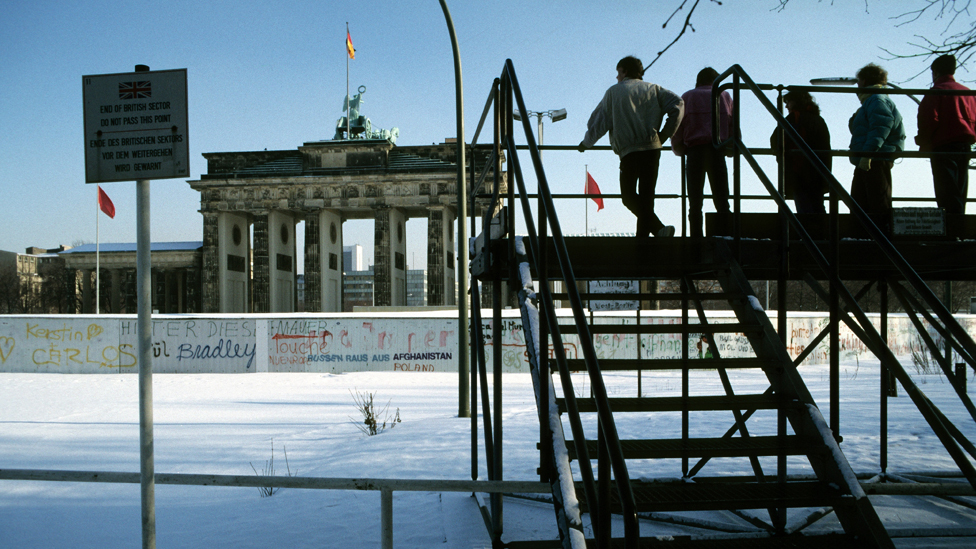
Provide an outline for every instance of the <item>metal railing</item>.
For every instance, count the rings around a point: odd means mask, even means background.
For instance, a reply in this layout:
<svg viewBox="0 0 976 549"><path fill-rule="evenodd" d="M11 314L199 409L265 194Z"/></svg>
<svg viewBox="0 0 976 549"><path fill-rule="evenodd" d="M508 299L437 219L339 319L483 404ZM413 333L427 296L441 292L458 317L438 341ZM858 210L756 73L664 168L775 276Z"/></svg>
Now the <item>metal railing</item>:
<svg viewBox="0 0 976 549"><path fill-rule="evenodd" d="M799 235L799 239L830 282L831 324L836 329L841 321L838 303L842 299L847 309L843 321L850 323L847 313L853 314L857 321L857 327L865 342L881 361L883 366L895 375L969 482L976 488L976 470L963 449L976 459L976 449L914 383L859 305L857 300L840 280L838 246L838 203L843 202L860 225L877 245L890 263L930 310L942 322L941 331L952 337L948 339L975 371L976 343L893 245L888 238L827 168L812 149L740 66L734 65L719 76L713 85L713 126L718 127L717 101L725 88L733 91L733 135L724 143L715 136L713 144L717 147L731 144L734 148L734 170L735 194L738 195L741 175L740 157L744 158L779 207L780 219ZM831 257L830 261L790 209L779 189L770 181L740 137L740 91L744 89L751 92L789 138L796 143L806 159L829 185L830 197ZM860 89L852 90L842 88L834 91L849 93L921 93L917 90ZM741 242L740 225L737 219L741 213L739 203L736 199L733 229L734 249L738 250ZM969 410L974 409L963 391L960 395ZM781 327L785 319L785 311L780 312ZM720 83L731 77L732 85ZM863 156L883 156L877 154L857 153ZM934 356L939 357L938 348L932 349ZM832 424L837 414L832 413ZM835 361L837 353L831 353ZM785 330L780 329L781 338Z"/></svg>
<svg viewBox="0 0 976 549"><path fill-rule="evenodd" d="M735 201L733 220L733 246L737 251L741 240L741 200L746 199L772 200L778 205L784 236L791 230L796 234L830 282L829 294L820 290L822 297L831 303L832 358L838 356L837 333L840 322L846 322L880 359L884 367L894 373L972 486L976 487L976 472L964 452L976 458L976 448L918 388L887 347L885 339L871 324L853 296L842 283L839 276L838 239L838 205L842 202L848 207L851 217L864 228L881 249L891 265L920 297L921 304L917 306L940 335L976 370L976 347L970 337L888 239L825 166L762 91L778 90L781 99L784 90L815 90L819 92L855 93L860 90L806 86L756 85L740 67L734 66L720 76L713 88L713 101L722 91L733 90L735 104L733 137L726 143L715 142L716 146L733 145L733 192L731 196ZM483 234L490 235L492 214L503 212L496 219L504 219L500 233L514 237L514 216L509 213L517 203L521 205L529 235L527 253L539 276L539 299L543 302L539 347L542 362L546 356L547 332L551 329L556 363L562 373L565 367L559 328L553 313L553 300L546 275L546 247L542 245L550 231L565 282L576 323L580 326L580 340L599 409L603 387L595 354L586 348L586 342L592 343L572 269L567 258L553 199L589 199L587 195L556 195L550 192L539 154L540 149L555 150L570 150L576 147L558 146L538 147L527 122L522 121L527 145L515 145L511 112L516 105L521 111L525 109L511 62L507 61L500 80L496 80L471 147L478 148L477 137L484 125L491 107L495 107L495 132L490 162L496 182L491 195L478 194L488 172L487 168L479 177L475 166L471 170L472 198L490 198L491 206L483 224ZM830 223L832 229L829 254L823 253L788 206L782 192L782 184L774 185L759 166L755 155L772 153L771 149L747 149L739 133L740 90L752 92L786 135L800 145L801 152L830 183L831 198ZM577 448L583 491L592 512L599 504L589 458L585 448ZM562 376L570 425L577 445L584 439L578 419L571 382L567 376ZM769 194L744 196L741 191L742 157ZM527 193L517 152L529 151L539 188L537 194ZM540 383L538 396L541 420L541 441L551 440L546 431L547 384ZM510 162L507 200L508 208L502 207L506 202L500 195L501 161L504 152ZM515 258L514 238L507 239L508 250L496 250L485 237L481 256L489 258L493 252ZM500 393L496 397L496 425L494 446L488 441L486 446L494 456L500 456ZM868 93L935 94L952 94L945 92L926 90L897 90L883 89ZM832 427L837 427L836 398L836 377L832 376L831 385ZM927 158L938 156L938 153L903 152L900 157ZM602 447L605 423L612 426L612 416L600 415L599 424ZM616 432L608 433L606 446L613 461ZM964 392L956 390L967 409L976 417L975 409ZM688 197L683 179L681 195L656 195L660 198L681 198L683 205ZM619 485L623 477L617 473L617 467L626 472L621 453L613 467ZM538 219L532 219L530 197L538 200ZM487 379L484 369L483 348L477 351L482 364L481 380L484 384ZM487 436L490 421L488 405L483 401ZM477 282L472 280L472 299L478 305ZM925 201L934 199L918 197L899 197L895 200ZM626 522L628 518L626 491L621 489ZM494 464L500 476L500 459L489 460L489 471ZM832 150L831 155L844 157L853 154L847 151ZM926 338L934 356L938 356L938 350L931 338ZM500 283L495 286L495 297L497 306L501 288ZM782 310L778 320L785 325L786 315ZM472 396L477 383L476 376L472 375ZM499 376L495 381L496 393L501 382ZM846 305L846 312L839 309L841 300ZM496 280L500 281L504 273L496 273ZM730 77L734 81L730 84L721 84ZM510 272L507 279L515 281L516 277ZM881 156L867 153L856 153L862 156ZM482 338L473 336L472 341L481 342ZM547 365L539 374L548 373ZM543 478L548 478L543 464ZM515 199L516 186L518 191L518 203ZM785 305L785 299L780 299L781 307ZM781 324L780 335L786 333ZM472 234L476 233L472 219ZM473 431L473 445L477 439ZM926 305L933 313L925 311ZM626 535L630 541L631 530ZM476 428L474 417L471 424Z"/></svg>
<svg viewBox="0 0 976 549"><path fill-rule="evenodd" d="M639 535L635 499L625 461L580 295L540 156L528 118L523 118L522 124L538 186L538 216L534 219L515 141L514 108L527 113L512 61L507 59L500 77L494 83L473 143L487 119L490 108L494 106L494 142L492 156L495 180L491 205L483 225L483 257L496 253L491 241L491 218L504 219L507 250L503 257L510 262L516 257L514 208L520 204L528 230L526 253L539 273L539 286L543 303L540 336L534 346L540 350L538 368L538 400L543 447L553 439L547 432L549 413L547 342L551 335L566 404L585 496L592 516L596 516L600 507L610 505L609 498L598 496L581 420L578 411L545 267L548 261L545 243L550 233L571 306L596 405L600 447L598 466L608 461L617 487L623 512L624 532L628 547L637 547ZM493 464L496 472L494 480L501 480L500 377L499 333L493 338L495 365L495 421ZM508 273L494 271L493 294L495 305L494 327L497 331L500 324L502 278L518 283L516 268L512 264ZM500 197L500 160L503 150L509 162L507 196ZM500 536L501 505L493 505L492 513L496 521L495 535ZM472 172L472 196L476 195L485 174L478 178ZM609 529L593 523L596 537L609 537ZM561 531L565 544L570 533ZM572 483L572 478L563 478L561 482Z"/></svg>
<svg viewBox="0 0 976 549"><path fill-rule="evenodd" d="M463 492L496 494L511 493L548 493L551 487L545 483L529 481L508 481L504 482L426 479L352 478L335 478L283 476L193 474L157 473L153 476L155 484L168 485L270 488L375 491L381 492L381 548L393 549L393 493L397 491L428 492ZM0 469L0 480L14 480L138 484L142 481L139 473L96 471L44 470Z"/></svg>

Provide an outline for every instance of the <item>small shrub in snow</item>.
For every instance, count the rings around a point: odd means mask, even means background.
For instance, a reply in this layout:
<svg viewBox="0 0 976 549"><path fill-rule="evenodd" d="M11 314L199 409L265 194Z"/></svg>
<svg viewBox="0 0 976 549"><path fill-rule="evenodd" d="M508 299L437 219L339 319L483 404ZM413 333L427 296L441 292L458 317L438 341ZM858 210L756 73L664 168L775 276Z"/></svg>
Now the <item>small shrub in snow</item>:
<svg viewBox="0 0 976 549"><path fill-rule="evenodd" d="M366 391L350 391L355 403L357 409L363 417L362 423L354 419L353 422L361 432L368 436L376 435L388 428L392 428L401 421L398 407L394 414L391 416L388 410L392 399L379 411L376 410L374 402L374 393Z"/></svg>
<svg viewBox="0 0 976 549"><path fill-rule="evenodd" d="M266 461L265 465L261 472L257 471L253 464L249 462L256 476L263 477L275 477L274 452L273 438L271 444L271 455L270 459ZM281 487L276 487L269 483L269 485L258 487L261 497L270 497L279 491ZM287 452L286 447L283 446L286 465L287 477L293 476L288 463Z"/></svg>
<svg viewBox="0 0 976 549"><path fill-rule="evenodd" d="M920 336L916 335L909 343L909 347L911 351L912 360L917 374L922 374L935 373L940 372L935 359L931 357L930 352Z"/></svg>

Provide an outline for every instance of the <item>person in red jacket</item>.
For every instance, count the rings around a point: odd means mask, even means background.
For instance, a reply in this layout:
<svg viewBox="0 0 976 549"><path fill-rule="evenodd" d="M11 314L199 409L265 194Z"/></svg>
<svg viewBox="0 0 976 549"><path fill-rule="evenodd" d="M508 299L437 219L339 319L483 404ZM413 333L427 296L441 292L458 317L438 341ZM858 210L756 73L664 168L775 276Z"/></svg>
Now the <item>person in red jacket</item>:
<svg viewBox="0 0 976 549"><path fill-rule="evenodd" d="M915 139L921 151L940 153L956 153L948 156L936 156L931 159L935 193L937 204L948 214L964 214L968 195L969 154L976 139L976 97L960 95L926 95L921 102L918 112L918 134ZM932 64L933 89L946 90L966 90L970 89L955 81L956 58L952 55L941 55Z"/></svg>

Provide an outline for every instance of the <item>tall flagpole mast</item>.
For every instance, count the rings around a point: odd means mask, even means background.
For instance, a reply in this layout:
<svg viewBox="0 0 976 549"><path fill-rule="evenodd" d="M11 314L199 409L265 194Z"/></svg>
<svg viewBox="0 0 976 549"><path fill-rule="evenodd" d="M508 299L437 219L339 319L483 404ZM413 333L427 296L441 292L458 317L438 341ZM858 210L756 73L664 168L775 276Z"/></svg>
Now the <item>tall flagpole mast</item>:
<svg viewBox="0 0 976 549"><path fill-rule="evenodd" d="M346 138L347 140L351 138L350 131L351 122L350 121L350 107L349 84L349 62L350 56L347 48L346 62L347 66L347 93L346 97L347 125L347 131ZM347 46L350 36L349 31L348 22L346 22L347 30Z"/></svg>
<svg viewBox="0 0 976 549"><path fill-rule="evenodd" d="M96 302L95 313L100 314L100 265L99 242L99 214L100 206L97 193L96 196ZM96 194L101 187L96 184Z"/></svg>
<svg viewBox="0 0 976 549"><path fill-rule="evenodd" d="M585 236L588 236L588 207L589 199L588 197L584 199L586 211L585 216ZM584 193L588 195L588 165L585 165Z"/></svg>

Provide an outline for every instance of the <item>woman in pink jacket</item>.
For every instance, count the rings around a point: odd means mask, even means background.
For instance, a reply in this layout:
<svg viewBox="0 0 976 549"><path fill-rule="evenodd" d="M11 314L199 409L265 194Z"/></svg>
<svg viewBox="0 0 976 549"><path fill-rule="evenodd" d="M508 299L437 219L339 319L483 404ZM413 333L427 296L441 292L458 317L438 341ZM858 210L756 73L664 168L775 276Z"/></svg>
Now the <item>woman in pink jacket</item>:
<svg viewBox="0 0 976 549"><path fill-rule="evenodd" d="M673 153L685 157L690 231L692 237L703 237L703 220L704 182L707 174L712 194L712 200L716 210L724 219L730 213L728 174L724 151L713 147L713 131L711 110L712 84L719 74L713 68L708 67L700 71L696 79L696 87L683 94L684 116L672 138ZM732 99L726 91L720 95L720 140L725 141L731 134Z"/></svg>

